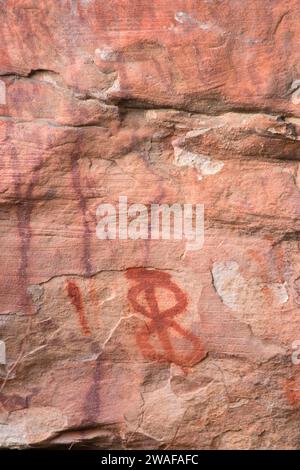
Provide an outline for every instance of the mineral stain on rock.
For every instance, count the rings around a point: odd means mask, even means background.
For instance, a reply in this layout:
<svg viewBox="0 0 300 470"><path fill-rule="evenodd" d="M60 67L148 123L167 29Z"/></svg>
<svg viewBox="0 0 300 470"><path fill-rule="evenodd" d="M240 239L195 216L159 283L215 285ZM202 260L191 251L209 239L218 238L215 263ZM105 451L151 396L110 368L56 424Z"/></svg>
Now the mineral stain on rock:
<svg viewBox="0 0 300 470"><path fill-rule="evenodd" d="M31 216L34 205L33 198L33 191L39 179L39 172L42 162L42 157L39 158L37 163L33 166L33 174L27 183L25 193L22 192L22 180L21 175L22 169L20 160L14 147L12 150L12 160L14 189L14 195L17 201L16 206L18 225L17 223L20 242L20 259L18 273L18 286L20 290L20 307L25 310L25 313L32 313L32 303L27 290L29 286L28 276L29 262L29 251L32 237L31 228Z"/></svg>
<svg viewBox="0 0 300 470"><path fill-rule="evenodd" d="M72 184L79 203L80 210L82 215L83 233L83 263L85 270L86 276L90 276L92 271L91 264L91 233L88 222L87 217L87 213L86 200L83 194L81 184L80 171L76 155L72 154L71 159Z"/></svg>

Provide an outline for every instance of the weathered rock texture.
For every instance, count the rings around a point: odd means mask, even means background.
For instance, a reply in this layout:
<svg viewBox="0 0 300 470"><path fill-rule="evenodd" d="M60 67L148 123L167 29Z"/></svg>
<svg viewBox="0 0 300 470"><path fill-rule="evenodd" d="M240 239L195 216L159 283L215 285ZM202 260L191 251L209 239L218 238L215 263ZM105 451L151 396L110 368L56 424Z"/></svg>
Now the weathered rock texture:
<svg viewBox="0 0 300 470"><path fill-rule="evenodd" d="M197 449L300 448L300 367L291 362L292 342L300 338L300 56L299 0L1 0L0 5L0 108L1 174L0 185L1 219L0 334L2 353L0 396L0 443L1 447L52 446L110 448ZM137 203L203 203L205 207L205 242L202 251L186 251L186 241L100 240L96 237L96 208L101 202L117 203L120 194ZM163 312L176 307L161 320L147 317L147 307ZM144 309L136 304L137 295L146 295Z"/></svg>

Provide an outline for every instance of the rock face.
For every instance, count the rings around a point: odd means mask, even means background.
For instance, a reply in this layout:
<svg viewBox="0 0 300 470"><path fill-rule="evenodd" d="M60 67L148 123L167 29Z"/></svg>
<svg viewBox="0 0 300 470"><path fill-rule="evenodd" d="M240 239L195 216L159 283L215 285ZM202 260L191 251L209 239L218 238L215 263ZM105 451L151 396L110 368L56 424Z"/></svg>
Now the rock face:
<svg viewBox="0 0 300 470"><path fill-rule="evenodd" d="M68 0L0 0L0 139L1 143L0 218L0 447L32 446L113 449L299 449L300 365L294 350L300 337L300 59L299 1L295 0ZM204 244L201 249L189 250L185 239L100 239L96 233L100 204L118 204L121 195L131 204L203 204L205 212Z"/></svg>

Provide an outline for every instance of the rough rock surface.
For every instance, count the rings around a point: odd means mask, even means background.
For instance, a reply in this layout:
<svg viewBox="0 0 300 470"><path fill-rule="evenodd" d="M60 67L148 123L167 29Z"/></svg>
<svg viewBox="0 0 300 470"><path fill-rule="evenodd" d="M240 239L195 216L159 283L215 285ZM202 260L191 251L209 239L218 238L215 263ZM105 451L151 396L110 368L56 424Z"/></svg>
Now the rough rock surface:
<svg viewBox="0 0 300 470"><path fill-rule="evenodd" d="M0 217L1 260L0 287L0 447L55 446L91 448L205 449L300 448L300 367L291 363L292 343L300 338L300 15L299 0L45 0L0 0L0 140L1 144ZM99 240L96 236L96 209L101 202L116 203L121 194L136 203L203 203L205 207L205 243L200 251L187 251L186 241L136 240ZM174 316L154 321L135 302L136 294L149 293L153 307L164 313L177 302Z"/></svg>

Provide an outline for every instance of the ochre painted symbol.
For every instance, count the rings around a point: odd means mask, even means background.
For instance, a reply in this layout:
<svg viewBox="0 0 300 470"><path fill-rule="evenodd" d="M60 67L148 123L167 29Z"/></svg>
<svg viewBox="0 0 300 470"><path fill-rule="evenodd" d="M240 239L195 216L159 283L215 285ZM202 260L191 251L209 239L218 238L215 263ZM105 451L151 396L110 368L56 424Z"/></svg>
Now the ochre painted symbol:
<svg viewBox="0 0 300 470"><path fill-rule="evenodd" d="M78 314L79 321L84 335L86 335L86 336L90 334L90 329L87 321L85 315L84 306L82 296L79 288L75 282L70 280L66 283L67 288L67 292L70 299Z"/></svg>
<svg viewBox="0 0 300 470"><path fill-rule="evenodd" d="M170 275L165 272L140 268L138 269L131 269L126 272L127 278L137 281L137 284L130 288L128 295L128 299L134 311L141 314L149 320L138 332L136 338L143 355L149 359L154 360L172 362L182 366L190 366L198 362L206 356L206 352L200 339L191 332L182 327L174 318L177 315L183 313L186 309L188 302L187 296L171 279ZM163 290L167 292L167 297L176 300L169 308L160 309L158 298L158 291ZM157 337L161 346L161 352L158 352L151 343ZM177 346L180 342L181 347Z"/></svg>

